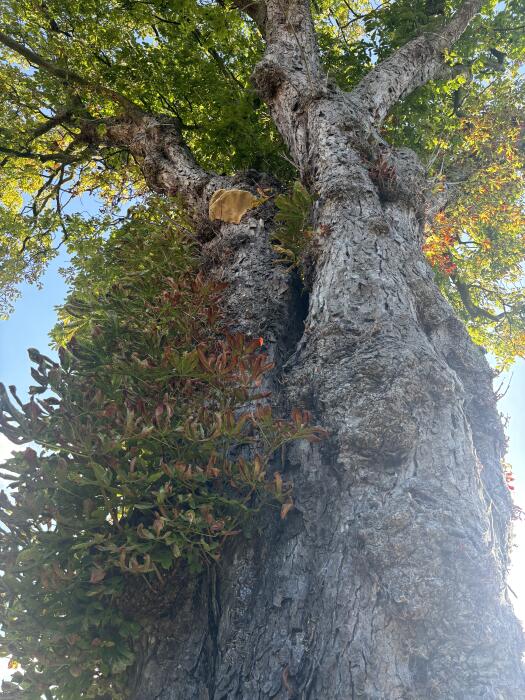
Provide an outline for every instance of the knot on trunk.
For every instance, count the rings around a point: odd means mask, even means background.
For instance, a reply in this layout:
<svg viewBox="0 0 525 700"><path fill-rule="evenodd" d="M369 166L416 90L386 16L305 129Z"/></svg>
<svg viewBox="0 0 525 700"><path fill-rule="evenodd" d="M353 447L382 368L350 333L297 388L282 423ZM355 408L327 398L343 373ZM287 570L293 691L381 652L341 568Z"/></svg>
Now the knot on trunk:
<svg viewBox="0 0 525 700"><path fill-rule="evenodd" d="M287 80L287 75L286 71L281 64L269 57L265 57L256 66L252 74L252 79L262 100L269 102L273 100L278 91Z"/></svg>
<svg viewBox="0 0 525 700"><path fill-rule="evenodd" d="M388 149L381 148L379 153L369 166L369 176L376 187L381 201L386 202L401 201L412 207L419 213L423 213L426 200L427 182L425 171L416 154L408 148Z"/></svg>

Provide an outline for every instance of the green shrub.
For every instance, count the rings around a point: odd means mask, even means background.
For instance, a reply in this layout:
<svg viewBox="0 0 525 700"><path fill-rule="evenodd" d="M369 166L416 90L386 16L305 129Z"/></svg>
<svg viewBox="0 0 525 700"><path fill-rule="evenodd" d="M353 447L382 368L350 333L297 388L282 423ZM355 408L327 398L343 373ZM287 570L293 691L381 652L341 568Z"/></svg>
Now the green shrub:
<svg viewBox="0 0 525 700"><path fill-rule="evenodd" d="M280 502L285 516L292 499L278 472L268 468L276 449L295 438L319 439L322 431L307 426L308 415L295 410L290 421L274 418L261 389L262 376L273 367L261 348L262 340L228 334L221 313L222 286L198 273L198 254L190 240L172 222L153 226L145 236L144 211L140 211L96 253L107 288L99 282L90 289L83 274L62 311L63 322L58 334L70 340L60 350L58 363L31 349L33 386L27 404L20 401L13 386L9 394L1 385L0 429L11 440L36 444L4 463L4 476L10 483L10 494L0 494L1 626L0 651L23 669L4 685L4 697L36 699L125 698L125 671L133 662L133 640L150 614L147 601L160 608L181 566L191 573L219 559L223 542L244 528L248 517L266 502ZM142 593L133 604L138 585Z"/></svg>

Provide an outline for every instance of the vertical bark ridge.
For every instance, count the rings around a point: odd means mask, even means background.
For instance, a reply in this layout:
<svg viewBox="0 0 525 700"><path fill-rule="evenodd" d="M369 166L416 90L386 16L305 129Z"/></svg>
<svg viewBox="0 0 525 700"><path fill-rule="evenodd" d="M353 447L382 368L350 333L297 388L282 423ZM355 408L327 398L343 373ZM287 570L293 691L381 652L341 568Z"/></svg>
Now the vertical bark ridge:
<svg viewBox="0 0 525 700"><path fill-rule="evenodd" d="M498 549L503 571L507 571L509 564L509 522L512 516L512 501L502 475L501 461L506 451L505 438L492 385L493 373L487 362L482 349L473 345L464 327L431 280L429 271L425 270L413 283L418 312L424 329L436 350L460 380L465 392L464 411L472 437L474 451L479 463L483 494L493 522L493 540Z"/></svg>
<svg viewBox="0 0 525 700"><path fill-rule="evenodd" d="M430 337L417 318L421 285L433 285L420 252L421 222L416 210L402 200L386 203L367 194L347 204L328 197L319 213L320 222L332 231L318 264L301 361L292 375L291 391L314 393L321 416L325 416L337 439L337 470L348 491L348 502L334 506L346 521L348 584L365 602L353 616L347 601L336 605L342 627L355 620L345 653L350 658L363 655L347 673L338 697L353 696L371 698L470 697L518 698L523 692L523 675L519 659L523 637L505 595L504 578L507 560L507 529L510 502L504 486L498 455L498 434L482 442L479 429L477 437L483 455L476 454L471 427L474 418L487 418L491 412L489 372L474 349L467 352L462 367L453 367L451 344L455 339L450 309L447 314L449 346ZM488 502L503 506L497 535ZM377 628L375 648L367 647L367 630ZM373 223L382 215L389 227L380 234ZM482 397L483 415L474 415L474 402ZM340 645L334 637L326 636L333 654ZM482 379L482 385L473 393L473 385ZM330 678L327 667L319 677ZM480 456L486 460L481 474ZM334 172L333 161L325 172Z"/></svg>

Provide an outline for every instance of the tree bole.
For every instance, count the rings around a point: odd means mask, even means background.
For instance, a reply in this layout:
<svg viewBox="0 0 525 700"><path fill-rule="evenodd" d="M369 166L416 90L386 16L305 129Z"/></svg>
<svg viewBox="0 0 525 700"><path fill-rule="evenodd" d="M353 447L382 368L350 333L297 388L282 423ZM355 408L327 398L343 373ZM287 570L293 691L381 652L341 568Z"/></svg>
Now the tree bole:
<svg viewBox="0 0 525 700"><path fill-rule="evenodd" d="M310 302L301 338L296 338L305 312L296 294L281 292L286 286L268 252L272 215L255 225L257 210L238 226L256 228L262 239L249 235L213 269L233 286L228 309L231 321L257 336L273 324L270 340L278 348L273 386L275 404L308 408L331 435L321 445L300 444L290 449L280 470L293 484L294 509L283 522L270 514L254 536L232 542L217 566L181 586L174 604L145 636L130 695L135 700L232 699L442 700L517 700L525 695L525 679L520 659L524 640L506 593L511 502L501 468L504 439L492 389L492 374L481 349L475 347L439 292L421 249L429 202L425 171L410 149L393 149L380 137L379 126L391 104L439 72L443 50L457 39L480 4L468 1L437 38L415 39L378 67L351 94L342 94L322 77L303 0L289 0L284 16L280 4L267 0L265 21L267 50L253 77L305 183L316 198L313 212L312 275L306 277ZM262 284L248 284L242 270L258 270Z"/></svg>
<svg viewBox="0 0 525 700"><path fill-rule="evenodd" d="M440 293L422 251L425 221L433 211L425 170L412 150L392 147L383 139L382 122L396 103L447 69L444 56L482 6L480 0L466 0L436 31L419 33L376 65L349 93L334 86L324 72L308 0L234 0L233 6L251 16L267 45L252 77L302 182L314 199L308 254L302 277L280 265L270 243L275 232L275 193L260 174L221 175L203 170L183 140L180 118L148 114L109 88L97 88L125 113L97 119L78 115L74 145L124 149L134 158L149 189L182 200L201 245L204 272L228 284L224 309L232 330L261 338L276 367L267 385L278 409L307 408L330 435L321 444L298 443L287 449L275 466L293 486L294 509L282 520L276 508L264 509L253 532L231 539L218 562L196 576L182 569L173 575L165 604L136 641L136 661L129 676L129 700L519 700L525 697L525 676L521 658L525 640L506 593L512 504L501 467L505 441L492 387L492 373L480 348L476 347ZM236 223L209 219L209 204L217 190L244 189L262 200ZM65 72L4 33L0 42L62 80ZM67 71L64 77L80 88L92 83Z"/></svg>
<svg viewBox="0 0 525 700"><path fill-rule="evenodd" d="M412 200L383 201L358 153L346 150L342 162L318 163L316 222L328 231L320 243L303 336L280 372L281 400L313 410L317 420L331 431L329 439L319 446L300 444L287 455L283 474L293 482L295 508L283 523L269 515L262 531L248 539L233 542L220 563L196 580L182 584L172 608L147 633L131 696L135 700L286 698L394 700L433 698L515 700L525 695L525 682L520 660L523 639L506 593L505 576L508 565L508 527L512 507L500 467L503 440L491 387L491 372L480 349L474 347L437 290L421 250L423 190ZM260 309L267 309L270 286L252 291L260 297ZM410 164L404 173L398 161L398 181L414 179ZM244 256L259 255L255 242L246 245ZM277 330L286 336L289 321ZM235 270L225 269L235 284ZM295 313L290 299L287 313Z"/></svg>

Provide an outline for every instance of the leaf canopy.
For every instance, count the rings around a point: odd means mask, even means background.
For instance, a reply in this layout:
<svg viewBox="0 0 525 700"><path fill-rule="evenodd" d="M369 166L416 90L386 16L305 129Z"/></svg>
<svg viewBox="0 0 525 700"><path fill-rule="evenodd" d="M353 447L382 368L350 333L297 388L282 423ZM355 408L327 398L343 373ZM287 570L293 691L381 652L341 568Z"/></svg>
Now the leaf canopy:
<svg viewBox="0 0 525 700"><path fill-rule="evenodd" d="M0 9L0 82L4 97L0 106L0 206L1 306L8 313L22 280L36 281L63 241L73 255L91 237L102 241L111 219L122 215L122 207L147 193L139 168L125 149L88 144L79 136L86 122L103 132L105 121L134 108L177 119L185 141L202 167L227 175L251 168L270 173L289 186L296 176L277 131L249 78L265 46L253 21L238 10L233 0L114 0L110 2L66 0L7 0ZM427 250L443 290L464 317L476 340L495 352L503 364L525 354L522 287L524 198L523 169L525 10L521 1L489 1L447 57L450 70L397 105L383 127L387 140L409 146L421 154L438 191L446 177L451 182L449 203L434 222L430 216ZM312 5L319 45L329 80L349 91L375 64L419 32L435 32L461 3L444 0L372 2L368 0L316 0ZM82 214L81 194L96 194L102 215L89 218Z"/></svg>

